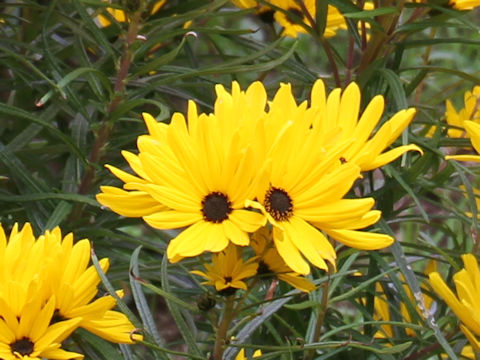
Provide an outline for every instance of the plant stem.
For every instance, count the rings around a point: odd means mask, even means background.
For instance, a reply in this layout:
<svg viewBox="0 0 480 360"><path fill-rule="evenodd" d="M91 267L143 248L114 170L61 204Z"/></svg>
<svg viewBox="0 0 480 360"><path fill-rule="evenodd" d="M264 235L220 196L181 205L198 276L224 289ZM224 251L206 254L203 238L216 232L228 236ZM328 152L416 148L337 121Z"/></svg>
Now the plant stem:
<svg viewBox="0 0 480 360"><path fill-rule="evenodd" d="M134 13L130 21L128 30L126 36L125 49L121 59L114 86L114 96L107 107L106 111L105 118L97 134L88 159L89 165L85 170L83 177L78 188L78 194L88 194L91 190L95 177L96 166L101 160L106 152L106 146L110 137L113 128L113 124L110 120L111 115L125 97L126 81L134 55L131 46L136 40L140 28L141 12L139 11ZM70 221L80 219L84 208L84 204L76 204L69 216Z"/></svg>
<svg viewBox="0 0 480 360"><path fill-rule="evenodd" d="M227 343L228 331L230 324L234 317L235 312L234 309L234 294L227 297L224 311L223 316L217 329L213 356L210 358L213 360L221 360L225 349L225 344Z"/></svg>

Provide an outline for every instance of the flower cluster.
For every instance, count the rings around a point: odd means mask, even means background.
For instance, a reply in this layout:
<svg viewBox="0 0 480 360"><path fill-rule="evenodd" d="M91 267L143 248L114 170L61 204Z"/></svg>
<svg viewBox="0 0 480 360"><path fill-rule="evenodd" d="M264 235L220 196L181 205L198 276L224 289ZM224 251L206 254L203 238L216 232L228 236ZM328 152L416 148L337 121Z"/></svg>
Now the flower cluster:
<svg viewBox="0 0 480 360"><path fill-rule="evenodd" d="M113 296L105 296L94 299L97 295L100 278L94 266L88 267L90 256L90 242L86 239L73 243L73 234L68 234L63 238L58 227L35 239L31 226L27 222L21 230L15 224L8 238L0 226L0 261L3 265L0 269L0 358L5 360L24 359L82 359L83 355L61 349L62 342L79 326L109 341L119 343L132 343L136 339L141 339L140 335L130 335L135 328L124 314L111 310L117 304ZM102 271L108 271L109 262L107 258L100 260Z"/></svg>
<svg viewBox="0 0 480 360"><path fill-rule="evenodd" d="M185 229L170 242L167 249L167 257L172 263L207 252L218 253L226 249L229 244L245 247L251 244L251 236L268 222L270 234L265 244L252 245L259 257L274 272L280 268L289 270L280 272L305 275L310 272L309 263L321 269L328 269L327 262L334 266L337 257L331 239L359 249L374 250L389 246L394 241L391 236L361 230L379 221L382 212L373 209L374 198L345 198L362 171L371 170L388 163L410 150L422 151L415 145L404 145L385 152L411 121L415 113L413 108L399 111L371 136L382 116L384 105L383 96L375 96L360 116L360 89L354 82L344 90L335 89L327 96L323 81L319 80L313 85L310 102L296 103L290 84L282 84L271 101L267 101L267 93L262 83L256 81L243 92L235 81L230 92L220 85L216 87L217 97L213 114L198 113L196 103L189 101L187 119L180 113L174 114L169 125L159 123L149 114L142 114L150 134L138 137L139 153L121 152L136 175L108 165L108 169L124 183L123 189L103 185L97 200L119 214L130 217L141 217L152 227L160 229ZM277 252L283 262L274 263Z"/></svg>

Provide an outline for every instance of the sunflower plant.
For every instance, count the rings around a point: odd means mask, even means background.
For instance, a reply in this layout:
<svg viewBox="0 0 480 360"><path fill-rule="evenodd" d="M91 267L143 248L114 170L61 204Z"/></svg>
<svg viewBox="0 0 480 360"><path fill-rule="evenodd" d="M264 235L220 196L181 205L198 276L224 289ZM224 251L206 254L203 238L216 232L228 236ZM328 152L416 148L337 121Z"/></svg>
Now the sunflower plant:
<svg viewBox="0 0 480 360"><path fill-rule="evenodd" d="M362 1L352 0L79 0L75 1L7 1L0 6L0 360L75 359L281 359L415 359L480 359L479 194L478 168L480 145L480 79L475 63L480 35L480 1L408 0Z"/></svg>

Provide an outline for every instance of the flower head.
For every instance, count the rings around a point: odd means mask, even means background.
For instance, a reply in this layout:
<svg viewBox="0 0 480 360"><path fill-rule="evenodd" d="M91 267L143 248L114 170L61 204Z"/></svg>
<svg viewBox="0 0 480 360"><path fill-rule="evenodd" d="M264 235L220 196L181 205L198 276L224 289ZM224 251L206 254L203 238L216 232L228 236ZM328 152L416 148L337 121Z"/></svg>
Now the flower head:
<svg viewBox="0 0 480 360"><path fill-rule="evenodd" d="M61 230L57 227L51 231L47 231L37 239L33 235L31 226L28 222L20 231L17 224L13 228L8 239L0 226L0 297L9 307L11 312L17 317L22 315L32 296L46 302L53 298L55 318L59 320L78 319L75 327L82 327L91 332L112 342L129 343L141 338L135 335L132 339L130 335L134 327L124 314L110 310L117 304L113 296L106 296L93 300L98 292L98 286L100 278L94 266L88 266L90 258L90 242L86 239L81 240L74 244L72 233L62 237ZM106 258L100 260L100 266L104 272L108 270L109 262ZM117 326L112 326L111 321L115 317Z"/></svg>
<svg viewBox="0 0 480 360"><path fill-rule="evenodd" d="M461 321L460 327L471 344L476 351L480 351L480 342L477 338L480 334L480 271L477 260L473 254L466 254L461 256L465 267L452 277L456 287L456 294L450 289L441 277L439 273L435 272L430 273L429 277L430 283L433 289L447 304L450 308Z"/></svg>
<svg viewBox="0 0 480 360"><path fill-rule="evenodd" d="M250 143L257 121L263 116L266 103L266 91L259 83L255 83L245 92L240 91L238 84L234 84L231 95L221 87L217 87L218 97L213 114L198 114L195 103L189 101L188 116L188 126L183 115L177 113L173 115L170 125L159 124L148 114L142 114L150 133L138 138L139 156L124 151L124 156L138 176L134 176L111 166L107 167L124 182L125 190L101 187L102 193L96 196L99 202L122 214L142 217L152 227L163 229L187 228L169 243L167 254L170 261L175 262L185 257L196 256L206 251L217 252L224 250L230 242L244 247L249 244L248 233L256 230L266 222L264 216L244 208L245 200L253 196L253 181L256 174L255 159ZM131 201L136 200L136 205L129 209L128 196Z"/></svg>
<svg viewBox="0 0 480 360"><path fill-rule="evenodd" d="M212 254L212 264L204 264L206 272L195 270L190 272L192 273L201 276L207 279L207 280L204 284L215 286L216 290L220 292L220 291L240 289L247 290L247 285L244 280L255 275L257 271L258 265L254 257L245 262L242 260L242 249L232 244L223 251L219 253Z"/></svg>
<svg viewBox="0 0 480 360"><path fill-rule="evenodd" d="M82 318L78 318L52 323L55 309L55 296L51 297L46 304L38 293L32 291L28 294L32 297L22 308L22 312L19 316L2 297L0 300L0 358L7 360L15 360L19 359L28 360L36 360L45 358L54 360L59 359L83 359L83 355L61 349L61 343L77 328Z"/></svg>

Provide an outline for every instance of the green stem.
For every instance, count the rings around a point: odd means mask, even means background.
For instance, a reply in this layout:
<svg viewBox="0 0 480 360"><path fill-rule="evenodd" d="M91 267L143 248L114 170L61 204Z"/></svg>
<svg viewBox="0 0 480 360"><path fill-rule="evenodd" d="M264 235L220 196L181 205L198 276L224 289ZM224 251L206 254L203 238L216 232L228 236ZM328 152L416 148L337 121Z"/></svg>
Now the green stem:
<svg viewBox="0 0 480 360"><path fill-rule="evenodd" d="M221 360L225 349L225 345L228 339L228 330L233 319L235 314L234 307L234 295L232 295L227 297L224 311L223 316L217 329L213 356L210 358L213 360Z"/></svg>

